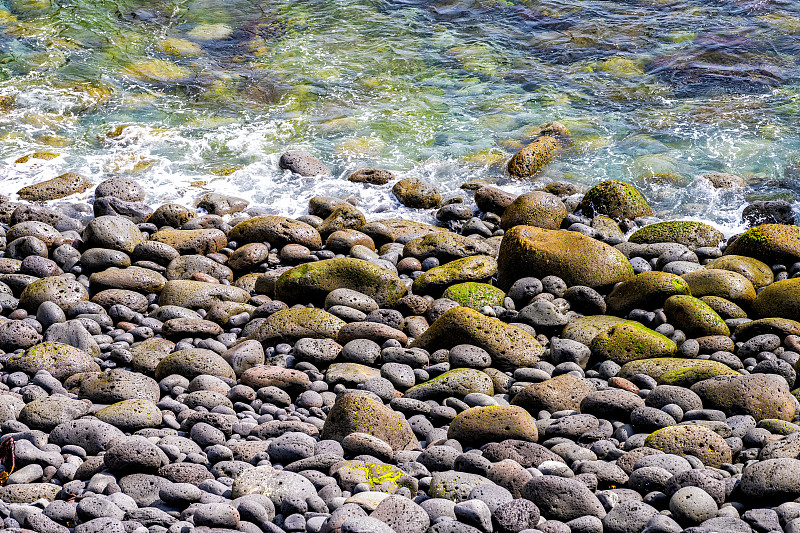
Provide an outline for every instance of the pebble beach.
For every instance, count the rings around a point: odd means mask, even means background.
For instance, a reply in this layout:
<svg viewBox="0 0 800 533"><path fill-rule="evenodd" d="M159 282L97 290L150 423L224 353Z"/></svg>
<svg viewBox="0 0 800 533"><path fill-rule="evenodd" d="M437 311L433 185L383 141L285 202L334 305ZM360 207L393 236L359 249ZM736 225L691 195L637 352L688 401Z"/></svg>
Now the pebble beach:
<svg viewBox="0 0 800 533"><path fill-rule="evenodd" d="M202 194L194 206L145 204L145 189L133 179L117 177L96 184L74 172L21 189L0 202L2 229L0 268L0 464L0 515L5 530L68 533L300 532L323 533L608 533L800 531L800 429L795 386L800 350L800 229L782 201L752 203L743 214L749 230L727 238L713 226L698 221L656 219L646 198L630 184L607 180L582 193L570 182L554 182L518 196L491 185L465 182L462 196L445 200L432 183L364 168L348 177L350 181L380 187L398 203L431 214L435 223L369 217L352 201L318 195L298 218L261 214L244 199L216 193ZM522 179L546 166L568 142L569 129L555 121L539 126L540 135L508 161L507 172ZM298 179L326 179L327 165L308 152L290 150L279 157L280 168ZM719 187L742 187L736 175L712 174L702 178ZM89 189L90 202L63 200Z"/></svg>

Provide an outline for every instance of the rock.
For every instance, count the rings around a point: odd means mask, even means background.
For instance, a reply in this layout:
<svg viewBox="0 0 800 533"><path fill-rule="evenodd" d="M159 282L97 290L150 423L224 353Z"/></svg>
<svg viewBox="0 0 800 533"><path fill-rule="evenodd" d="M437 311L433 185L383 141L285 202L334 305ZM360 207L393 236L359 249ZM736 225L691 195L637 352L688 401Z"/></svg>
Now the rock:
<svg viewBox="0 0 800 533"><path fill-rule="evenodd" d="M141 202L145 200L146 195L143 186L130 178L118 177L105 180L95 188L95 198L110 197L114 197L129 202Z"/></svg>
<svg viewBox="0 0 800 533"><path fill-rule="evenodd" d="M434 232L411 240L403 247L403 256L416 258L422 261L430 257L434 257L442 263L477 255L494 256L494 249L483 241L449 232Z"/></svg>
<svg viewBox="0 0 800 533"><path fill-rule="evenodd" d="M625 421L629 420L631 412L640 407L644 407L644 401L638 395L622 389L612 388L591 392L581 400L580 409L580 413L591 414L604 419L609 419Z"/></svg>
<svg viewBox="0 0 800 533"><path fill-rule="evenodd" d="M544 350L533 336L519 328L481 314L474 310L464 307L454 307L444 313L424 332L411 344L411 348L422 348L431 353L439 349L449 349L456 345L468 343L479 347L488 352L494 364L501 369L511 369L532 366L537 363Z"/></svg>
<svg viewBox="0 0 800 533"><path fill-rule="evenodd" d="M730 336L730 330L723 320L713 309L700 299L687 295L676 295L668 298L664 304L664 310L671 324L679 328L691 337L700 337L712 335Z"/></svg>
<svg viewBox="0 0 800 533"><path fill-rule="evenodd" d="M790 319L795 321L800 320L800 278L789 279L778 281L764 288L758 295L753 304L753 309L756 315L762 317L778 317Z"/></svg>
<svg viewBox="0 0 800 533"><path fill-rule="evenodd" d="M738 340L745 341L755 336L765 334L774 334L782 336L791 335L800 335L800 322L783 318L776 318L766 318L744 323L739 325L733 333Z"/></svg>
<svg viewBox="0 0 800 533"><path fill-rule="evenodd" d="M755 258L769 265L778 263L788 265L800 261L800 227L781 224L762 224L746 231L725 249L724 255L740 255Z"/></svg>
<svg viewBox="0 0 800 533"><path fill-rule="evenodd" d="M106 216L119 216L127 218L137 224L145 222L153 215L153 209L143 203L129 202L124 201L118 198L110 197L104 197L102 198L96 198L93 207L95 217Z"/></svg>
<svg viewBox="0 0 800 533"><path fill-rule="evenodd" d="M274 386L286 391L293 395L297 395L309 388L310 384L309 377L301 371L273 366L258 366L249 369L242 374L240 378L241 383L251 387L256 390L266 387Z"/></svg>
<svg viewBox="0 0 800 533"><path fill-rule="evenodd" d="M469 443L478 444L501 441L507 439L512 439L535 442L538 440L536 421L524 408L516 406L486 406L467 409L458 414L450 424L448 431L448 438L455 439L464 444Z"/></svg>
<svg viewBox="0 0 800 533"><path fill-rule="evenodd" d="M167 279L159 273L147 268L133 267L123 268L125 269L111 268L101 272L96 272L90 276L90 286L93 290L98 291L109 289L118 289L129 290L144 293L159 293L165 286Z"/></svg>
<svg viewBox="0 0 800 533"><path fill-rule="evenodd" d="M471 393L481 393L491 396L495 393L492 378L485 373L475 369L457 368L446 372L428 381L412 387L406 391L405 397L418 400L441 399L451 396L461 398Z"/></svg>
<svg viewBox="0 0 800 533"><path fill-rule="evenodd" d="M264 350L262 346L258 341L252 340L246 340L230 348L221 354L223 359L231 366L237 376L241 376L242 373L253 367L264 364L265 360ZM297 346L295 346L295 355L297 351Z"/></svg>
<svg viewBox="0 0 800 533"><path fill-rule="evenodd" d="M645 446L657 449L669 454L690 455L698 458L707 466L718 468L724 463L730 463L732 459L731 449L723 438L716 433L706 427L694 425L679 425L662 428L652 433L645 439Z"/></svg>
<svg viewBox="0 0 800 533"><path fill-rule="evenodd" d="M795 413L795 403L784 380L774 375L768 374L753 374L748 376L720 376L698 382L691 387L692 391L699 395L705 408L723 410L728 416L739 415L752 415L756 420L771 419L778 419L788 421L793 420Z"/></svg>
<svg viewBox="0 0 800 533"><path fill-rule="evenodd" d="M795 225L796 219L791 204L784 200L774 200L772 201L755 201L746 206L742 213L742 220L749 226L755 226L761 224L780 224Z"/></svg>
<svg viewBox="0 0 800 533"><path fill-rule="evenodd" d="M567 210L563 203L557 196L541 191L534 191L520 195L507 207L503 213L500 226L505 230L518 225L534 226L546 229L559 230L562 221L568 214Z"/></svg>
<svg viewBox="0 0 800 533"><path fill-rule="evenodd" d="M390 445L393 450L411 450L419 448L419 444L404 416L368 397L361 394L350 393L339 397L325 420L321 433L321 438L341 441L348 435L352 433L366 433L382 440Z"/></svg>
<svg viewBox="0 0 800 533"><path fill-rule="evenodd" d="M221 216L241 212L248 206L249 202L245 199L236 197L213 192L210 192L203 195L198 201L196 207L206 210L210 214Z"/></svg>
<svg viewBox="0 0 800 533"><path fill-rule="evenodd" d="M506 232L503 237L498 258L498 286L506 291L516 280L526 276L534 276L540 278L551 275L560 277L568 286L581 285L595 288L633 279L634 275L630 262L617 250L606 244L575 232L555 231L526 226L516 226Z"/></svg>
<svg viewBox="0 0 800 533"><path fill-rule="evenodd" d="M348 258L324 260L305 264L295 267L281 275L276 284L276 297L289 304L310 301L322 306L328 293L336 289L345 288L360 292L372 298L382 307L392 307L407 291L406 286L396 274L367 261Z"/></svg>
<svg viewBox="0 0 800 533"><path fill-rule="evenodd" d="M522 496L531 501L538 507L543 515L556 520L567 521L586 516L594 516L601 519L607 515L598 498L582 483L574 479L545 475L533 479L522 488Z"/></svg>
<svg viewBox="0 0 800 533"><path fill-rule="evenodd" d="M47 397L34 400L24 406L19 413L19 420L32 428L48 432L60 424L74 420L83 416L89 412L91 406L86 402L72 399L59 395L53 395Z"/></svg>
<svg viewBox="0 0 800 533"><path fill-rule="evenodd" d="M727 173L715 172L710 172L702 175L701 177L710 181L715 188L728 188L726 189L742 188L746 186L746 182L745 179L739 176Z"/></svg>
<svg viewBox="0 0 800 533"><path fill-rule="evenodd" d="M321 225L316 228L320 233L323 238L327 238L333 233L337 231L350 230L357 230L365 224L366 220L364 214L358 209L347 202L343 202L335 207L331 214L326 217Z"/></svg>
<svg viewBox="0 0 800 533"><path fill-rule="evenodd" d="M392 192L399 202L407 207L419 209L429 209L435 207L441 202L442 198L441 193L430 183L415 177L401 179L392 186Z"/></svg>
<svg viewBox="0 0 800 533"><path fill-rule="evenodd" d="M0 487L0 500L9 504L18 503L26 503L30 504L42 499L49 501L53 501L60 489L57 485L46 483L28 483L26 484L14 484L4 487Z"/></svg>
<svg viewBox="0 0 800 533"><path fill-rule="evenodd" d="M540 383L535 383L527 386L514 397L511 404L523 407L532 413L538 413L543 410L553 413L558 411L569 410L580 410L581 401L590 393L594 391L594 387L587 382L570 374L562 374Z"/></svg>
<svg viewBox="0 0 800 533"><path fill-rule="evenodd" d="M477 255L451 261L443 265L432 268L417 277L414 281L412 286L413 294L439 296L450 285L463 282L488 282L497 271L497 263L491 256Z"/></svg>
<svg viewBox="0 0 800 533"><path fill-rule="evenodd" d="M42 338L33 326L23 321L17 320L10 320L0 324L0 349L8 352L12 352L18 349L26 349L41 342Z"/></svg>
<svg viewBox="0 0 800 533"><path fill-rule="evenodd" d="M391 529L397 533L425 533L430 525L430 520L425 510L411 500L407 498L399 496L391 496L382 501L370 516L388 525Z"/></svg>
<svg viewBox="0 0 800 533"><path fill-rule="evenodd" d="M158 207L148 221L160 228L164 226L169 226L175 228L179 228L198 215L195 212L182 205L174 203L167 203Z"/></svg>
<svg viewBox="0 0 800 533"><path fill-rule="evenodd" d="M429 493L432 498L442 498L450 500L457 503L462 501L466 501L472 490L479 486L487 484L492 484L490 480L480 475L454 471L451 470L443 472L434 472L431 480Z"/></svg>
<svg viewBox="0 0 800 533"><path fill-rule="evenodd" d="M308 152L299 150L290 150L281 155L279 161L279 167L283 170L288 170L304 177L327 176L332 175L330 169L320 160Z"/></svg>
<svg viewBox="0 0 800 533"><path fill-rule="evenodd" d="M29 201L40 202L61 198L85 191L93 184L85 177L77 173L69 172L58 176L49 180L32 185L24 187L17 192L21 200Z"/></svg>
<svg viewBox="0 0 800 533"><path fill-rule="evenodd" d="M98 411L95 415L98 419L126 431L135 431L143 428L152 427L159 427L162 422L162 413L154 403L147 400L135 399L131 399L115 403Z"/></svg>
<svg viewBox="0 0 800 533"><path fill-rule="evenodd" d="M174 373L191 379L204 374L236 380L236 376L232 369L224 359L213 351L197 348L191 348L174 352L161 359L155 370L155 377L158 381Z"/></svg>
<svg viewBox="0 0 800 533"><path fill-rule="evenodd" d="M499 289L488 284L471 282L466 282L449 286L442 294L442 298L452 300L463 306L479 311L486 306L502 306L505 297L505 293Z"/></svg>
<svg viewBox="0 0 800 533"><path fill-rule="evenodd" d="M518 178L528 178L533 176L553 159L560 148L560 142L555 138L547 134L536 139L524 147L513 156L509 161L507 167L508 173L512 176Z"/></svg>
<svg viewBox="0 0 800 533"><path fill-rule="evenodd" d="M129 253L133 252L134 248L146 240L136 225L127 218L116 216L101 216L91 220L84 231L83 238L87 245L91 247L104 248Z"/></svg>
<svg viewBox="0 0 800 533"><path fill-rule="evenodd" d="M692 250L702 247L717 246L725 240L724 235L714 227L701 222L691 221L665 221L646 226L633 233L629 238L630 243L647 244L670 242L682 244Z"/></svg>
<svg viewBox="0 0 800 533"><path fill-rule="evenodd" d="M652 216L653 212L640 192L629 184L619 181L609 180L596 185L587 192L577 208L587 216L604 215L616 220L628 219L632 220L638 217L647 216Z"/></svg>
<svg viewBox="0 0 800 533"><path fill-rule="evenodd" d="M514 201L516 195L498 188L490 186L483 186L475 192L474 200L481 211L494 213L502 215L507 207Z"/></svg>
<svg viewBox="0 0 800 533"><path fill-rule="evenodd" d="M158 384L155 380L142 374L117 368L104 372L84 373L76 375L65 382L65 386L72 389L77 388L79 398L88 400L95 403L104 404L110 404L131 399L140 399L156 403L160 400L161 394Z"/></svg>
<svg viewBox="0 0 800 533"><path fill-rule="evenodd" d="M171 352L174 347L174 343L166 339L155 337L143 341L139 344L131 349L133 355L133 359L131 363L132 369L137 372L152 375L159 361Z"/></svg>
<svg viewBox="0 0 800 533"><path fill-rule="evenodd" d="M615 316L605 315L592 315L578 318L566 325L562 331L563 338L578 342L588 346L597 334L610 328L615 325L628 322L624 319Z"/></svg>
<svg viewBox="0 0 800 533"><path fill-rule="evenodd" d="M198 308L209 309L219 302L233 302L246 303L250 298L250 294L246 291L235 286L187 280L170 280L165 283L159 297L158 303L162 306L175 306L189 308Z"/></svg>
<svg viewBox="0 0 800 533"><path fill-rule="evenodd" d="M671 496L669 503L669 508L677 521L684 524L690 524L695 525L712 518L716 516L718 510L717 504L712 497L701 488L692 486L688 486L680 489Z"/></svg>
<svg viewBox="0 0 800 533"><path fill-rule="evenodd" d="M275 345L281 343L293 343L302 338L313 338L320 339L329 338L336 339L345 322L324 310L316 308L293 308L279 311L267 317L261 325L249 336L247 340L255 340L267 345Z"/></svg>
<svg viewBox="0 0 800 533"><path fill-rule="evenodd" d="M674 356L677 351L677 346L672 340L638 323L627 322L615 325L595 336L590 345L592 355L600 360L611 360L621 365L634 360Z"/></svg>
<svg viewBox="0 0 800 533"><path fill-rule="evenodd" d="M352 247L358 245L364 246L369 249L374 251L376 249L374 241L368 236L360 231L349 229L335 231L328 236L325 242L325 248L330 250L335 253L348 254Z"/></svg>
<svg viewBox="0 0 800 533"><path fill-rule="evenodd" d="M758 461L744 469L740 486L742 493L749 498L754 498L759 502L768 501L775 502L792 500L800 495L800 460L793 458L781 458Z"/></svg>
<svg viewBox="0 0 800 533"><path fill-rule="evenodd" d="M706 264L706 269L719 269L732 271L742 275L750 281L756 289L770 285L774 280L774 276L772 271L768 265L756 259L750 257L735 255L727 255L713 260Z"/></svg>
<svg viewBox="0 0 800 533"><path fill-rule="evenodd" d="M740 306L749 306L756 298L755 288L747 278L735 272L718 269L707 269L688 273L680 276L687 282L694 297L713 296L724 298Z"/></svg>
<svg viewBox="0 0 800 533"><path fill-rule="evenodd" d="M326 372L326 382L333 384L340 383L349 386L356 386L364 383L368 380L381 377L381 373L379 369L356 363L334 363L329 366Z"/></svg>
<svg viewBox="0 0 800 533"><path fill-rule="evenodd" d="M268 242L274 248L281 248L289 244L299 244L313 250L319 249L322 245L322 240L318 231L308 224L285 217L275 216L259 216L245 220L234 226L228 235L228 239L236 241L241 244Z"/></svg>
<svg viewBox="0 0 800 533"><path fill-rule="evenodd" d="M645 374L652 377L660 384L664 384L687 387L699 381L717 376L739 376L740 374L726 365L715 361L692 359L670 358L654 358L629 362L622 366L618 375L624 378L629 378L637 373Z"/></svg>
<svg viewBox="0 0 800 533"><path fill-rule="evenodd" d="M49 436L49 442L62 446L70 444L84 448L89 455L96 455L108 449L115 440L124 436L123 432L114 426L96 419L79 419L60 424L53 429Z"/></svg>
<svg viewBox="0 0 800 533"><path fill-rule="evenodd" d="M395 179L395 175L390 171L382 169L361 169L348 175L348 181L359 183L367 183L375 185L384 185Z"/></svg>
<svg viewBox="0 0 800 533"><path fill-rule="evenodd" d="M306 478L298 474L284 470L276 470L269 466L259 466L244 471L235 478L232 488L231 498L234 499L251 494L260 494L268 497L276 507L280 506L284 500L291 496L298 496L304 500L317 494L313 484Z"/></svg>
<svg viewBox="0 0 800 533"><path fill-rule="evenodd" d="M667 298L674 295L691 295L688 283L680 276L660 271L648 271L636 275L634 279L622 283L616 286L606 298L607 307L610 312L624 316L634 309L643 309L650 310L662 307Z"/></svg>
<svg viewBox="0 0 800 533"><path fill-rule="evenodd" d="M71 346L50 342L44 342L31 347L23 353L11 357L5 366L5 370L9 372L23 372L32 375L41 370L46 370L55 378L62 381L75 373L98 371L99 367L94 361L92 356Z"/></svg>
<svg viewBox="0 0 800 533"><path fill-rule="evenodd" d="M78 302L89 300L89 296L85 287L79 282L55 276L51 276L34 281L25 287L20 294L20 306L31 313L35 313L43 302L52 302L63 310Z"/></svg>
<svg viewBox="0 0 800 533"><path fill-rule="evenodd" d="M219 251L227 245L227 240L224 233L218 229L203 229L181 230L172 229L159 231L152 235L151 240L165 244L175 249L182 255L193 254L204 254L215 253Z"/></svg>
<svg viewBox="0 0 800 533"><path fill-rule="evenodd" d="M331 468L330 475L334 477L342 488L352 492L356 485L364 483L370 486L370 490L393 494L403 486L416 492L418 486L416 480L397 467L381 463L367 463L363 461L351 460L353 461L341 461ZM365 434L350 434L345 440L354 435L365 435L376 440L387 447L391 457L391 447L379 439Z"/></svg>
<svg viewBox="0 0 800 533"><path fill-rule="evenodd" d="M124 475L134 473L157 473L159 468L169 463L169 459L161 449L144 437L129 437L116 442L109 448L103 456L104 462L109 471L117 475Z"/></svg>

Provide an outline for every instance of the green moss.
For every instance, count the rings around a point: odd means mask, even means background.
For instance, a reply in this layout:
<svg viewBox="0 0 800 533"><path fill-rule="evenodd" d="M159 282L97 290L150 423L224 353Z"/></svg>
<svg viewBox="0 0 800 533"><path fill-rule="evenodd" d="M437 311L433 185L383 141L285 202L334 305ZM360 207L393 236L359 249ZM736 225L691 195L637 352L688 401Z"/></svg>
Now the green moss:
<svg viewBox="0 0 800 533"><path fill-rule="evenodd" d="M614 180L609 180L596 185L588 191L579 205L579 209L589 216L593 216L599 214L606 215L615 220L635 218L639 216L650 216L654 213L640 192L629 184Z"/></svg>
<svg viewBox="0 0 800 533"><path fill-rule="evenodd" d="M692 249L707 246L716 246L724 240L724 235L710 225L693 221L667 221L649 225L636 231L629 239L630 242L645 244L672 242L682 244Z"/></svg>
<svg viewBox="0 0 800 533"><path fill-rule="evenodd" d="M443 298L447 298L458 302L460 305L474 309L479 310L485 306L502 306L505 296L505 292L489 284L469 282L453 285L447 288L442 295Z"/></svg>

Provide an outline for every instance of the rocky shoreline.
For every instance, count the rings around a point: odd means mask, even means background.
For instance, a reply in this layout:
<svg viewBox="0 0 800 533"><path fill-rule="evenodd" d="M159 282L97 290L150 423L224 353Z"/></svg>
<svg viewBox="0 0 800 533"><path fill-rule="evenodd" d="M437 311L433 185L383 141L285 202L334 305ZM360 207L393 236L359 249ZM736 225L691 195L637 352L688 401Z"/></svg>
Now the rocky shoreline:
<svg viewBox="0 0 800 533"><path fill-rule="evenodd" d="M205 531L348 533L477 533L800 532L800 430L795 384L800 356L800 228L781 202L754 203L744 211L751 229L728 240L708 223L656 220L645 198L629 184L606 181L583 193L570 183L558 182L517 197L491 185L467 183L464 196L445 198L431 185L411 177L398 180L388 171L369 169L352 174L351 181L386 187L404 206L435 210L436 224L368 217L345 199L315 197L299 220L263 214L240 199L209 192L192 209L174 204L147 206L143 186L128 178L112 178L97 185L90 203L41 203L89 190L93 183L74 173L19 190L20 201L0 198L0 409L1 517L7 531L127 533ZM551 123L507 167L527 175L547 164L567 133ZM279 165L304 177L331 173L322 162L304 152L286 152ZM707 175L718 188L744 185L735 175Z"/></svg>

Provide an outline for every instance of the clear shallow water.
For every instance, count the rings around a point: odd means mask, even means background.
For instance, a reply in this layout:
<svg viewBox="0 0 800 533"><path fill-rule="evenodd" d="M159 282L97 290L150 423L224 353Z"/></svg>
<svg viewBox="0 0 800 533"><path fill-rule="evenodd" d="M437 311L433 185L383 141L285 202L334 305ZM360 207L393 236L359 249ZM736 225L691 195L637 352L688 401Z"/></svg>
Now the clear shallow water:
<svg viewBox="0 0 800 533"><path fill-rule="evenodd" d="M0 153L0 192L11 193L26 185L72 170L99 181L111 175L131 175L147 185L151 202L169 200L189 203L206 189L240 195L279 214L303 215L311 195L357 196L368 215L393 214L432 221L432 213L404 210L392 197L388 188L350 184L345 177L357 168L378 167L430 179L445 193L459 193L459 184L478 178L518 192L561 178L587 186L612 177L637 184L662 216L706 219L734 231L746 200L782 198L795 203L800 185L800 3L789 0L582 0L305 1L181 0L163 1L9 0L0 12ZM554 120L564 122L573 133L574 145L532 183L506 180L501 165L541 123ZM278 154L287 149L308 149L332 167L335 177L323 180L291 178L277 169ZM743 175L750 185L746 190L720 193L697 176L712 170ZM59 154L54 159L14 163L19 157L36 152Z"/></svg>

